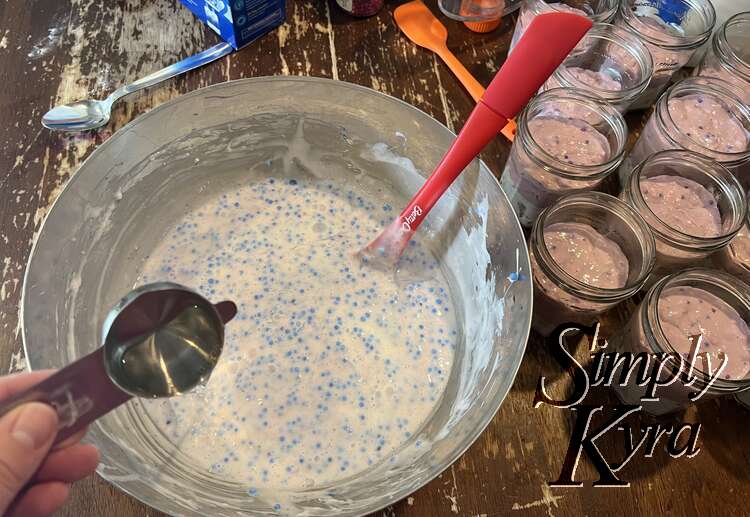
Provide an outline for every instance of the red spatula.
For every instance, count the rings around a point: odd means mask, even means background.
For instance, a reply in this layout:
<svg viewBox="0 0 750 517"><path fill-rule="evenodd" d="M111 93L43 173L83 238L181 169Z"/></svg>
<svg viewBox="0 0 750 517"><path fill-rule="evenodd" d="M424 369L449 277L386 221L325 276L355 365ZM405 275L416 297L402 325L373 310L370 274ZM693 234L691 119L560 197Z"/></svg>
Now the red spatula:
<svg viewBox="0 0 750 517"><path fill-rule="evenodd" d="M515 116L551 75L593 24L586 18L574 14L557 12L539 15L533 20L516 46L494 78L473 111L453 144L434 171L404 210L383 232L359 254L369 262L395 264L414 233L434 205L463 170L481 151L507 122Z"/></svg>

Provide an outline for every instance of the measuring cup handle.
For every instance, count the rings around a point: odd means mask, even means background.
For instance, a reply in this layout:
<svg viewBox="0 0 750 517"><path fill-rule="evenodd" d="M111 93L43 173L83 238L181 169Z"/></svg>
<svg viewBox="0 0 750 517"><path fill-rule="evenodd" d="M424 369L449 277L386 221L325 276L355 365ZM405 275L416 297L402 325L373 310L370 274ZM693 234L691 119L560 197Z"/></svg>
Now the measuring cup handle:
<svg viewBox="0 0 750 517"><path fill-rule="evenodd" d="M214 305L214 306L223 322L225 325L235 317L238 311L237 307L235 303L231 301L223 301Z"/></svg>
<svg viewBox="0 0 750 517"><path fill-rule="evenodd" d="M100 347L94 352L69 365L38 384L0 403L0 417L21 405L30 402L42 402L50 405L56 410L59 420L59 429L54 444L59 443L82 429L95 420L128 400L131 396L115 386L108 376L104 367L103 348Z"/></svg>

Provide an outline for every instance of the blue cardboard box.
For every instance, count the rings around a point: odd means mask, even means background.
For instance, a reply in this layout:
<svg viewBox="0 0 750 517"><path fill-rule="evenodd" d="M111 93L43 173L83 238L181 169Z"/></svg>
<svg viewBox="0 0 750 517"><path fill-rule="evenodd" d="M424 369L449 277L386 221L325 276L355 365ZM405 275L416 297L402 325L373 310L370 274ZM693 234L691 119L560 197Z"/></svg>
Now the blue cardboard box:
<svg viewBox="0 0 750 517"><path fill-rule="evenodd" d="M200 19L236 49L243 46L281 24L285 19L285 0L179 0Z"/></svg>

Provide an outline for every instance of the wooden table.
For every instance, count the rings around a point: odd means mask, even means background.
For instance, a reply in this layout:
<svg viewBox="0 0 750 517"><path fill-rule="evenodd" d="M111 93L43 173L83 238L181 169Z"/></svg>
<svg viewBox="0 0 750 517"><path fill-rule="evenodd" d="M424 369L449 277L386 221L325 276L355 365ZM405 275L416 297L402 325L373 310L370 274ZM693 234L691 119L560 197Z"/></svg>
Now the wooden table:
<svg viewBox="0 0 750 517"><path fill-rule="evenodd" d="M402 38L392 19L393 2L375 18L354 20L326 0L289 0L287 23L240 52L188 75L177 78L118 104L111 125L96 134L67 136L42 129L40 116L52 105L89 97L102 97L124 81L128 82L216 43L217 38L174 0L6 0L0 7L0 207L0 372L23 370L18 309L24 269L34 236L52 201L86 156L114 131L138 115L171 98L206 85L249 76L289 74L326 77L368 86L416 105L452 129L460 128L474 103L439 59ZM583 488L550 489L546 483L559 477L575 414L547 406L531 408L538 375L562 376L540 340L532 337L514 387L488 429L466 454L427 487L383 511L383 515L447 516L544 515L750 515L746 497L750 494L750 435L746 427L750 413L732 400L702 403L682 418L703 423L699 443L702 450L695 458L671 460L661 447L653 459L636 458L620 474L632 484L629 488L591 488L595 473L589 462L584 459L577 478L587 480ZM513 15L490 35L475 35L461 25L447 19L451 48L484 85L503 62L515 19ZM98 478L77 484L63 514L81 516L141 516L158 514ZM482 156L496 174L501 173L510 145L498 137ZM610 461L622 455L623 439L610 436L599 446ZM615 328L628 307L606 318L606 329ZM608 399L608 393L592 393L594 399Z"/></svg>

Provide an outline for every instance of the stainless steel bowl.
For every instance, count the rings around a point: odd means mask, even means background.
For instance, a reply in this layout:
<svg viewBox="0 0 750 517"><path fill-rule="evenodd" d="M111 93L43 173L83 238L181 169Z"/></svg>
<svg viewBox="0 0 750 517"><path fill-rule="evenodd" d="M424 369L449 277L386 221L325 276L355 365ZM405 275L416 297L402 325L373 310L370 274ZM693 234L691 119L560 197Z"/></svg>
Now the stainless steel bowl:
<svg viewBox="0 0 750 517"><path fill-rule="evenodd" d="M60 367L100 345L100 329L108 309L135 284L141 264L171 224L198 202L252 180L247 166L287 152L288 143L300 128L309 151L350 163L345 181L362 190L377 184L393 191L404 201L413 194L455 137L441 124L408 104L362 87L318 78L254 78L220 84L188 94L158 107L117 132L82 165L51 208L31 253L23 291L23 340L31 368ZM284 509L300 515L363 514L395 502L430 481L451 464L472 444L496 413L511 386L524 352L530 326L532 294L527 250L519 224L495 177L476 160L437 205L420 231L428 232L453 282L461 329L449 385L438 407L415 438L430 446L415 448L406 444L391 460L335 484L291 493L260 493L251 498L244 487L202 471L146 418L138 399L94 424L87 438L101 449L103 459L99 473L118 487L163 512L182 515L235 515L251 512L272 512L273 501L284 500ZM406 175L399 159L369 162L360 167L352 161L353 149L378 143L414 163L419 175Z"/></svg>

